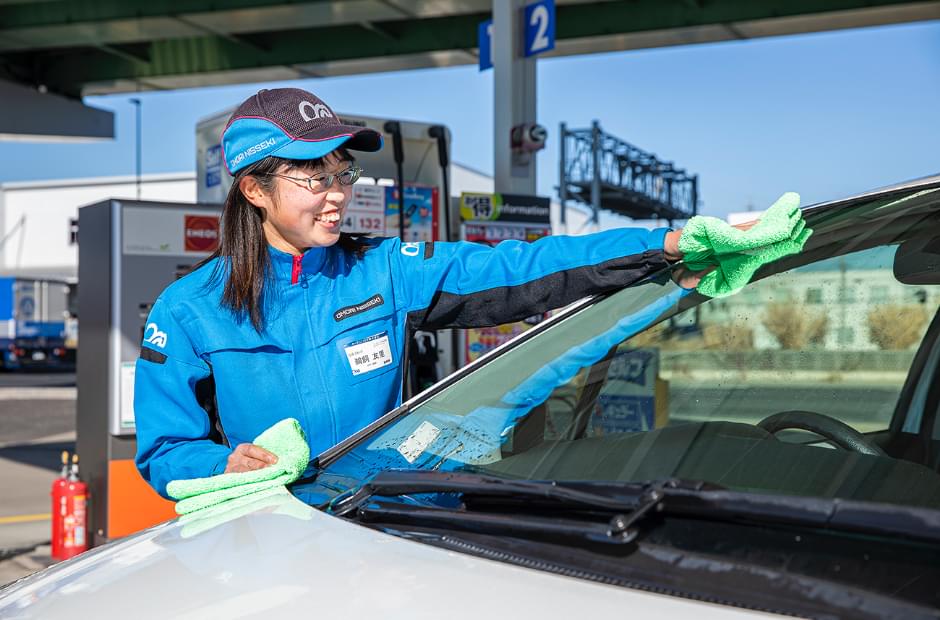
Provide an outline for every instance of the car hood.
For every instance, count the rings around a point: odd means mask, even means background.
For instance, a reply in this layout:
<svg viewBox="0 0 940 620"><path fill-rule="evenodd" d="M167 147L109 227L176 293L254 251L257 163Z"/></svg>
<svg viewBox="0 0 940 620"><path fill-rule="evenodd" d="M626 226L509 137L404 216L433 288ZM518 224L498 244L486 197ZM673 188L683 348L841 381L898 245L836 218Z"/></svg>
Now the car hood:
<svg viewBox="0 0 940 620"><path fill-rule="evenodd" d="M91 551L29 577L0 592L0 617L25 619L124 618L224 619L328 616L394 618L467 618L504 617L573 618L589 610L592 615L620 615L629 610L632 617L705 618L765 617L765 614L607 585L527 569L446 550L385 534L315 510L285 492L208 510L204 514L173 520Z"/></svg>

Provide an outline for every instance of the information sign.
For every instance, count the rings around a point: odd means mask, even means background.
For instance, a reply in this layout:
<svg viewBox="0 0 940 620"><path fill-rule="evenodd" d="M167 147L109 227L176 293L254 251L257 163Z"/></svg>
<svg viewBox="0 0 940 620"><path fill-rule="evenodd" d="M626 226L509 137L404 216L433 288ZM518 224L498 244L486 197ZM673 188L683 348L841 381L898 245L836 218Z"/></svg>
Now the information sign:
<svg viewBox="0 0 940 620"><path fill-rule="evenodd" d="M495 245L502 241L511 240L532 242L551 234L550 213L550 200L545 197L505 194L462 193L460 205L462 238L467 241ZM491 327L464 330L464 363L469 363L525 331L543 317L537 315L526 321Z"/></svg>

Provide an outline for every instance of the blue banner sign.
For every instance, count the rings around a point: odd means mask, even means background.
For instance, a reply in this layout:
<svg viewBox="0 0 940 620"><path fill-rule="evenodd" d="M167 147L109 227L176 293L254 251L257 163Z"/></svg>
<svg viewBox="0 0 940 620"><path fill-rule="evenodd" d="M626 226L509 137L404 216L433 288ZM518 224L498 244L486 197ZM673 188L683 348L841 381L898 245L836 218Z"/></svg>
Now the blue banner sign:
<svg viewBox="0 0 940 620"><path fill-rule="evenodd" d="M482 71L493 67L492 58L492 38L493 20L491 19L480 23L478 27L479 66L479 70Z"/></svg>

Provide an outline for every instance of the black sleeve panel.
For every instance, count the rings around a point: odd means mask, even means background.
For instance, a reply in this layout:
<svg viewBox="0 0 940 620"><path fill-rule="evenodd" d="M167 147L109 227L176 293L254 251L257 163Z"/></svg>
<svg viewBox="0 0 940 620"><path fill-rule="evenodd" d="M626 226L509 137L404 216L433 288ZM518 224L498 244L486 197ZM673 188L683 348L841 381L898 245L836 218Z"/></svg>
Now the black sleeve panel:
<svg viewBox="0 0 940 620"><path fill-rule="evenodd" d="M465 295L438 291L431 301L431 305L423 311L412 312L409 316L410 327L414 329L429 329L487 327L508 323L564 306L586 296L608 292L630 285L668 266L661 250L649 250L639 254L623 257L597 264L557 272L519 285L496 287Z"/></svg>

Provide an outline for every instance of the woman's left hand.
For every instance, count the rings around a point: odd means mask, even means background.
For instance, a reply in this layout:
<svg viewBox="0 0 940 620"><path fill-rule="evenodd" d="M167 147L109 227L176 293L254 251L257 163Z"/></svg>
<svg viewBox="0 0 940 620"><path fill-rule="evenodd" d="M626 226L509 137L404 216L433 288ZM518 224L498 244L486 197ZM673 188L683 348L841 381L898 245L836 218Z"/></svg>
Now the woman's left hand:
<svg viewBox="0 0 940 620"><path fill-rule="evenodd" d="M229 456L224 473L239 473L257 470L276 463L278 459L276 455L256 445L247 443L243 443L238 445Z"/></svg>

